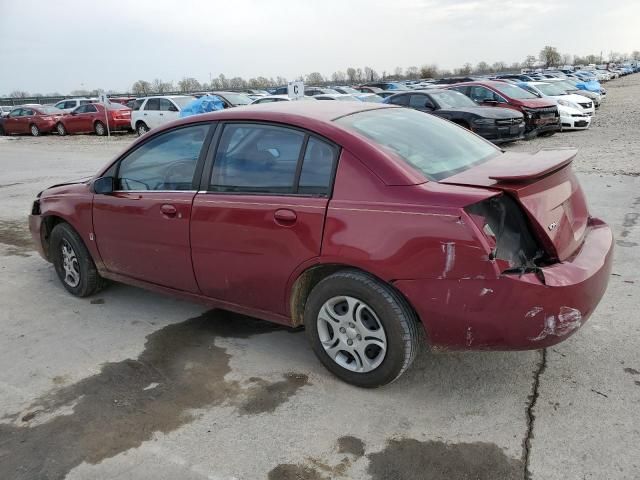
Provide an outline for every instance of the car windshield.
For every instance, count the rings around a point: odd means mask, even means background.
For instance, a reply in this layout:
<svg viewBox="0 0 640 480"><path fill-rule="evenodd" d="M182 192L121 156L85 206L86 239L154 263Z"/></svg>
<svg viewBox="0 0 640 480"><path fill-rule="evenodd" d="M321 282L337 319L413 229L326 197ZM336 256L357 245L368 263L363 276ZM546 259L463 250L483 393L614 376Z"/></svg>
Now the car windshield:
<svg viewBox="0 0 640 480"><path fill-rule="evenodd" d="M459 92L455 91L448 91L444 92L438 92L436 93L432 92L431 95L442 108L474 107L478 106L475 102L465 95Z"/></svg>
<svg viewBox="0 0 640 480"><path fill-rule="evenodd" d="M253 100L248 96L244 94L234 93L225 93L224 98L229 102L234 105L246 105L251 104Z"/></svg>
<svg viewBox="0 0 640 480"><path fill-rule="evenodd" d="M534 99L539 97L519 87L511 85L505 83L500 85L494 85L494 88L508 97L515 99Z"/></svg>
<svg viewBox="0 0 640 480"><path fill-rule="evenodd" d="M423 173L428 179L437 181L468 169L500 154L500 150L488 142L453 124L426 113L410 109L400 108L382 108L348 115L337 119L337 123L362 135L391 152Z"/></svg>
<svg viewBox="0 0 640 480"><path fill-rule="evenodd" d="M567 80L562 80L564 81L556 82L556 84L566 92L569 91L576 90L576 87L571 82Z"/></svg>
<svg viewBox="0 0 640 480"><path fill-rule="evenodd" d="M536 86L544 95L553 96L558 96L567 94L563 89L555 84L543 83L545 84L537 84Z"/></svg>
<svg viewBox="0 0 640 480"><path fill-rule="evenodd" d="M341 93L352 94L358 94L361 93L356 90L356 89L349 87L339 87L338 89Z"/></svg>
<svg viewBox="0 0 640 480"><path fill-rule="evenodd" d="M171 100L177 104L181 109L183 108L189 103L194 100L195 100L195 97L190 96L186 96L184 97L172 97Z"/></svg>

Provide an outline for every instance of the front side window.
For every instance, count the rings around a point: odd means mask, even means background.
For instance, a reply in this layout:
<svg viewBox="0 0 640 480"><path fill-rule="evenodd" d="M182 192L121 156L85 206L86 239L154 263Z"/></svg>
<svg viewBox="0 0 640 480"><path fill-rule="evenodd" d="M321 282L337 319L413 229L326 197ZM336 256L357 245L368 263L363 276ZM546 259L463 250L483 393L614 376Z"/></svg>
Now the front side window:
<svg viewBox="0 0 640 480"><path fill-rule="evenodd" d="M88 113L95 113L97 112L97 108L92 104L86 104L85 107L85 112Z"/></svg>
<svg viewBox="0 0 640 480"><path fill-rule="evenodd" d="M468 97L458 91L448 90L440 92L436 93L433 93L432 96L437 103L443 108L456 108L473 107L477 107L476 103Z"/></svg>
<svg viewBox="0 0 640 480"><path fill-rule="evenodd" d="M412 108L422 109L429 108L433 108L433 105L430 99L425 95L411 95L409 105Z"/></svg>
<svg viewBox="0 0 640 480"><path fill-rule="evenodd" d="M429 114L411 109L387 108L359 112L336 119L337 123L365 137L394 155L400 161L404 161L420 171L429 179L435 181L443 179L482 163L500 154L500 150L488 142L450 123Z"/></svg>
<svg viewBox="0 0 640 480"><path fill-rule="evenodd" d="M176 112L179 110L178 109L172 102L167 99L161 98L163 99L159 99L160 108L160 111L171 111Z"/></svg>
<svg viewBox="0 0 640 480"><path fill-rule="evenodd" d="M279 193L284 194L293 193L296 173L299 158L303 145L305 134L288 128L246 124L230 124L225 127L216 154L210 184L210 190L221 192Z"/></svg>
<svg viewBox="0 0 640 480"><path fill-rule="evenodd" d="M409 97L408 95L396 95L398 96L394 96L389 99L389 103L396 105L407 106Z"/></svg>
<svg viewBox="0 0 640 480"><path fill-rule="evenodd" d="M192 190L195 170L207 134L209 130L209 125L194 125L186 127L175 129L153 138L142 145L122 160L118 168L117 185L117 190L143 190L147 191L170 190Z"/></svg>

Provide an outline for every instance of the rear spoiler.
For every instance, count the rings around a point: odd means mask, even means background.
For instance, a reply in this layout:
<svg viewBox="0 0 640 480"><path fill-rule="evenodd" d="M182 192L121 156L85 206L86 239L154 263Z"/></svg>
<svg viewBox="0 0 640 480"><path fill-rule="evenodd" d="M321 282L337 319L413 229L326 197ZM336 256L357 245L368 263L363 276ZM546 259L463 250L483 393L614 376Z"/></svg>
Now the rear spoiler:
<svg viewBox="0 0 640 480"><path fill-rule="evenodd" d="M511 183L525 183L547 175L563 168L571 163L577 154L577 149L546 150L542 149L535 153L507 152L465 171L439 181L440 183L487 187L493 186L500 182Z"/></svg>
<svg viewBox="0 0 640 480"><path fill-rule="evenodd" d="M508 153L503 155L500 160L504 163L501 168L501 173L489 174L488 177L495 180L500 181L518 182L542 177L560 169L571 163L577 154L577 149L553 150L544 150L544 149L532 154L515 154Z"/></svg>

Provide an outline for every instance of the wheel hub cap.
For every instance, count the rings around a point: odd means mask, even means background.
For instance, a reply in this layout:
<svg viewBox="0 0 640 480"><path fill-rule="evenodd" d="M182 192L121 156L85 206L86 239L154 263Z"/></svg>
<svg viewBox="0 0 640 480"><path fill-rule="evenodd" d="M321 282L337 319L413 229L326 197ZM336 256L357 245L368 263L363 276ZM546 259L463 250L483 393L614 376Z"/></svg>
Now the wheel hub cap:
<svg viewBox="0 0 640 480"><path fill-rule="evenodd" d="M61 249L62 255L64 274L64 282L71 287L77 287L80 282L80 274L78 261L75 252L67 240L63 240Z"/></svg>
<svg viewBox="0 0 640 480"><path fill-rule="evenodd" d="M347 296L338 296L330 299L323 304L317 318L317 329L322 346L326 352L338 365L353 372L366 373L375 369L383 362L387 348L387 341L385 332L381 322L371 307L361 300Z"/></svg>

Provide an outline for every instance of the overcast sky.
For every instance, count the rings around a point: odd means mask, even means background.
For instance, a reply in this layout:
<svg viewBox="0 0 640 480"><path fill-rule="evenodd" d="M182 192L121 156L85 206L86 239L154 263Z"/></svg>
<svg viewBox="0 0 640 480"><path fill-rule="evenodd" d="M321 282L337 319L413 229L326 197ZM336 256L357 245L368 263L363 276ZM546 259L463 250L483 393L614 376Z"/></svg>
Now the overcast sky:
<svg viewBox="0 0 640 480"><path fill-rule="evenodd" d="M193 76L202 82L221 73L228 77L283 76L289 79L314 71L327 75L350 66L359 67L370 66L378 71L392 72L395 67L435 63L442 68L455 68L467 62L523 61L528 54L537 54L544 45L554 45L563 53L585 55L590 53L627 52L640 49L640 0L318 0L235 0L231 1L149 0L95 2L63 0L0 0L0 96L17 89L43 93L99 88L126 91L137 79L175 81L185 76Z"/></svg>

